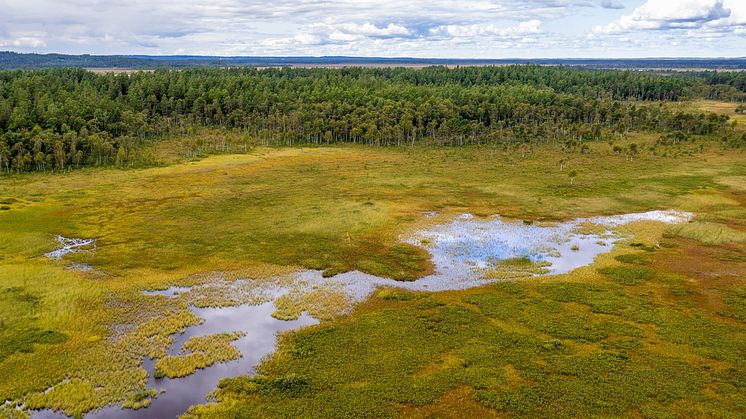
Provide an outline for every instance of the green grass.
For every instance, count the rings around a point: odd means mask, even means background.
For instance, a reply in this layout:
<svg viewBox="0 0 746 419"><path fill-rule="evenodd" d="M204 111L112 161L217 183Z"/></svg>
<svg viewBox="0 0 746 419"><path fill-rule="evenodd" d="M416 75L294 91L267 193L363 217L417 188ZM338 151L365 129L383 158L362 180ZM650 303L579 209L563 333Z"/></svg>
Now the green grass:
<svg viewBox="0 0 746 419"><path fill-rule="evenodd" d="M738 242L746 242L746 232L734 229L722 224L706 222L693 222L672 228L672 232L677 235L684 237L695 239L705 244L712 245L717 245Z"/></svg>
<svg viewBox="0 0 746 419"><path fill-rule="evenodd" d="M35 345L49 345L63 343L69 338L66 334L52 330L43 330L34 325L36 322L35 315L40 309L41 302L39 297L27 293L23 287L10 287L0 291L0 348L0 362L9 356L19 352L29 353L34 351Z"/></svg>

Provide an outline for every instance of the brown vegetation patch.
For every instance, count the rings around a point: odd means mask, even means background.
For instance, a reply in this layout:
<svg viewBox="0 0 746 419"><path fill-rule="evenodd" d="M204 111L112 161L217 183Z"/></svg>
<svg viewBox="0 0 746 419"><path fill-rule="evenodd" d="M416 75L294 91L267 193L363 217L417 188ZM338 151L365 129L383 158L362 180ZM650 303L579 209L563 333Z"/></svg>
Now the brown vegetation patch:
<svg viewBox="0 0 746 419"><path fill-rule="evenodd" d="M663 249L653 254L652 265L656 270L670 272L705 281L715 281L721 285L732 285L746 277L746 245L740 244L734 244L719 246L703 246L695 240L678 237L668 240L678 245L673 248Z"/></svg>
<svg viewBox="0 0 746 419"><path fill-rule="evenodd" d="M455 419L470 418L488 418L507 417L507 415L500 415L495 411L487 408L475 400L474 395L474 390L467 386L461 386L446 393L433 404L422 406L405 406L401 412L402 416L412 418L451 418Z"/></svg>
<svg viewBox="0 0 746 419"><path fill-rule="evenodd" d="M692 279L684 283L684 287L689 290L688 298L696 301L699 307L706 308L715 314L727 308L723 301L723 291L743 284L746 277L746 245L736 244L715 247L711 246L703 246L693 239L677 238L672 240L678 246L656 252L652 258L652 266L658 271L675 273Z"/></svg>

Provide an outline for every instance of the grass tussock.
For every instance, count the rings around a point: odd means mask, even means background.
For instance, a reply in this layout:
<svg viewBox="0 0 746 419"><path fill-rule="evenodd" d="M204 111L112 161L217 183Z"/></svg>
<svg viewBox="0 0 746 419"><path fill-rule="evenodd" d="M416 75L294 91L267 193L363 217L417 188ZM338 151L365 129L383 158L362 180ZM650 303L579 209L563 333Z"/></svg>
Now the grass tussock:
<svg viewBox="0 0 746 419"><path fill-rule="evenodd" d="M57 385L45 392L33 395L26 400L29 409L34 409L51 408L58 411L67 412L71 412L77 416L96 407L95 398L95 391L93 386L90 382L78 379L73 379Z"/></svg>
<svg viewBox="0 0 746 419"><path fill-rule="evenodd" d="M191 374L198 369L203 369L217 363L237 359L243 355L230 343L245 335L241 333L223 333L214 335L194 337L185 342L183 349L187 352L185 355L167 355L157 360L155 366L156 375L160 377L165 376L172 378L184 377Z"/></svg>
<svg viewBox="0 0 746 419"><path fill-rule="evenodd" d="M139 391L131 395L127 400L122 403L122 407L128 409L136 410L146 408L150 405L153 399L157 397L158 391L151 389L149 390Z"/></svg>
<svg viewBox="0 0 746 419"><path fill-rule="evenodd" d="M295 320L305 311L311 316L321 320L330 320L346 312L349 308L350 303L346 294L342 291L322 287L310 290L296 290L275 300L276 309L271 316L281 320Z"/></svg>
<svg viewBox="0 0 746 419"><path fill-rule="evenodd" d="M504 280L529 277L546 273L548 272L547 267L551 264L547 262L535 262L526 257L501 260L496 262L482 274L482 278L489 279Z"/></svg>

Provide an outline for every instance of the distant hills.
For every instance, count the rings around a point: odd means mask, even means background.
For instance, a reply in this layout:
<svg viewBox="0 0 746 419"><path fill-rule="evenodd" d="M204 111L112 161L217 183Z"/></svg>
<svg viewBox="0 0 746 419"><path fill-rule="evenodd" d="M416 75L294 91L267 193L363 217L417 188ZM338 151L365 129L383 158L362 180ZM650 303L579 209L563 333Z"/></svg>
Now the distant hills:
<svg viewBox="0 0 746 419"><path fill-rule="evenodd" d="M446 59L412 58L350 57L340 56L308 57L271 57L249 56L220 57L214 56L158 56L136 55L77 55L55 54L31 54L11 52L0 52L0 69L24 69L68 67L127 69L183 68L196 67L320 67L355 66L385 67L394 66L429 66L438 65L461 66L525 64L576 66L588 68L629 69L699 69L746 70L746 58L657 58L635 59Z"/></svg>

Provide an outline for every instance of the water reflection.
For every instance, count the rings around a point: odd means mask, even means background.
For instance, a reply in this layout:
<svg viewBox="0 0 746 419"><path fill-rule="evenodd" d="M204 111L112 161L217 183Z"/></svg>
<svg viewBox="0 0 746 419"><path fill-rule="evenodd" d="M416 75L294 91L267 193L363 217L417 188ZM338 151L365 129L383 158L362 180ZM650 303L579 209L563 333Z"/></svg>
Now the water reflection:
<svg viewBox="0 0 746 419"><path fill-rule="evenodd" d="M123 409L118 406L112 406L88 413L84 417L98 419L129 418L172 419L184 413L192 405L205 403L207 395L216 389L221 379L245 374L254 375L256 367L264 357L274 352L277 342L277 333L293 330L319 322L305 313L295 320L287 321L275 319L270 315L276 310L273 302L259 305L245 305L234 307L212 308L193 308L194 313L204 319L203 323L186 329L185 333L178 335L168 353L175 354L180 353L183 344L192 337L227 332L244 331L246 335L232 343L244 355L239 359L224 363L218 363L182 378L166 378L154 379L154 360L146 359L143 366L148 372L148 389L166 390L154 399L149 407L139 410ZM49 410L34 412L33 417L43 419L55 419L68 417L63 414Z"/></svg>

